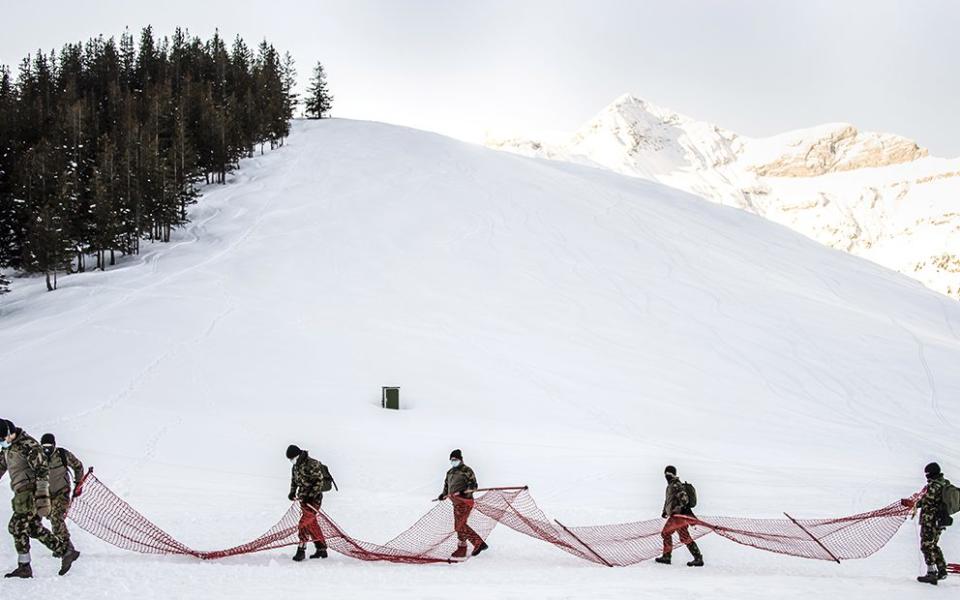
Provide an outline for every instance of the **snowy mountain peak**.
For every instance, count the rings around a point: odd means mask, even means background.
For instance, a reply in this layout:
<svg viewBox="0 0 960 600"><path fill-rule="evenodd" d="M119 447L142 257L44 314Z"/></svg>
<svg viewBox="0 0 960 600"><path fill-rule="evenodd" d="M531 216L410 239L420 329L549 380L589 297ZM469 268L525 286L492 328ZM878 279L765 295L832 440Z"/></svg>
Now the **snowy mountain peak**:
<svg viewBox="0 0 960 600"><path fill-rule="evenodd" d="M763 138L751 138L667 109L631 94L624 93L575 132L566 136L488 140L488 146L529 156L582 163L670 185L726 205L732 205L784 224L829 246L858 254L918 279L934 289L960 297L960 213L952 201L960 192L960 161L929 158L928 151L913 140L893 134L862 131L850 123L830 123Z"/></svg>

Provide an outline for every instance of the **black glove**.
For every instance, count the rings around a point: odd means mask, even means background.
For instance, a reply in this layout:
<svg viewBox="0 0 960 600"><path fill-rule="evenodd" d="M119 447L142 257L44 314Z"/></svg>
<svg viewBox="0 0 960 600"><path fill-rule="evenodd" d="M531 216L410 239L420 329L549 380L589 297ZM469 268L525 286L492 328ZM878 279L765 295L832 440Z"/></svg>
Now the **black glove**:
<svg viewBox="0 0 960 600"><path fill-rule="evenodd" d="M666 519L667 517L668 519L668 514L667 516L666 512L662 512L662 518Z"/></svg>
<svg viewBox="0 0 960 600"><path fill-rule="evenodd" d="M296 493L294 492L290 492L288 496L288 499L291 501L295 501L296 499Z"/></svg>
<svg viewBox="0 0 960 600"><path fill-rule="evenodd" d="M442 501L446 499L447 497L447 495L443 493L442 493L438 496L437 500L440 501Z"/></svg>

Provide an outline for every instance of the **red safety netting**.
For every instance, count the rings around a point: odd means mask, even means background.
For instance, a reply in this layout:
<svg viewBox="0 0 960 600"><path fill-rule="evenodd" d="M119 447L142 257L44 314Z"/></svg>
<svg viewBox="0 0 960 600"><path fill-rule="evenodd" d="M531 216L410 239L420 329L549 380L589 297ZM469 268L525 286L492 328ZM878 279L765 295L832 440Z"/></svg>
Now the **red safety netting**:
<svg viewBox="0 0 960 600"><path fill-rule="evenodd" d="M884 547L908 517L911 511L898 502L874 511L836 519L760 519L723 517L675 518L667 528L664 518L611 525L568 527L546 516L525 488L499 488L478 493L467 523L485 540L497 523L555 546L579 558L607 566L627 566L661 555L665 533L678 545L679 529L686 527L692 540L712 532L738 543L764 550L803 558L838 561L868 557ZM277 524L253 541L223 550L197 551L172 538L108 489L90 473L82 483L82 495L74 499L69 515L72 521L91 534L119 548L144 553L186 555L204 559L216 559L294 545L300 542L301 507L295 503ZM452 502L440 502L403 533L382 545L352 538L321 510L315 519L330 550L361 560L412 563L450 562L458 543Z"/></svg>

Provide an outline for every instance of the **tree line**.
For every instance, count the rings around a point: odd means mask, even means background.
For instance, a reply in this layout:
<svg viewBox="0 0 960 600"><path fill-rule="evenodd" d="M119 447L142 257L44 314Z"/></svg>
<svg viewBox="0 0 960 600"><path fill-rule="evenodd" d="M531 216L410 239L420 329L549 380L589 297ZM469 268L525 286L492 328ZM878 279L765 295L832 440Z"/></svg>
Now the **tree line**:
<svg viewBox="0 0 960 600"><path fill-rule="evenodd" d="M115 264L116 254L138 254L142 240L169 241L172 230L187 223L187 208L196 201L199 183L223 183L240 159L284 143L296 105L294 63L289 53L282 56L266 39L253 49L237 36L230 45L217 33L205 41L178 28L172 36L158 39L149 26L136 39L128 30L117 39L99 36L84 43L67 44L58 52L38 52L22 60L15 78L8 67L0 65L0 267L45 274L48 290L56 289L57 272L80 272ZM321 87L327 99L313 116L320 117L331 109L324 76ZM10 284L0 273L0 294Z"/></svg>

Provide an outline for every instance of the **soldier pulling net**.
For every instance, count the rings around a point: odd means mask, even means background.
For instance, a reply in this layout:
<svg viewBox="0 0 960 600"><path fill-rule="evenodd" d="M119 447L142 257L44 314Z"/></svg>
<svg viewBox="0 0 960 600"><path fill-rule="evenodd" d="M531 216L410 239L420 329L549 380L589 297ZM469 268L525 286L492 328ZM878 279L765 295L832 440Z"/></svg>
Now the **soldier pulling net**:
<svg viewBox="0 0 960 600"><path fill-rule="evenodd" d="M837 561L866 558L883 548L912 512L899 501L880 509L846 517L827 519L763 519L720 517L688 517L650 520L608 525L569 527L547 517L533 499L526 487L478 489L468 524L484 540L498 524L549 543L579 558L606 566L625 566L661 556L665 538L686 527L689 542L712 532L737 543L772 552L811 559ZM261 536L240 546L214 551L196 551L173 538L108 489L90 472L82 482L68 514L71 520L92 535L119 548L142 553L194 556L205 561L301 544L300 532L301 505L294 503L280 521ZM449 557L459 544L454 525L455 499L439 502L404 533L381 545L352 538L322 510L316 512L316 520L329 549L356 559L417 564L455 562Z"/></svg>

